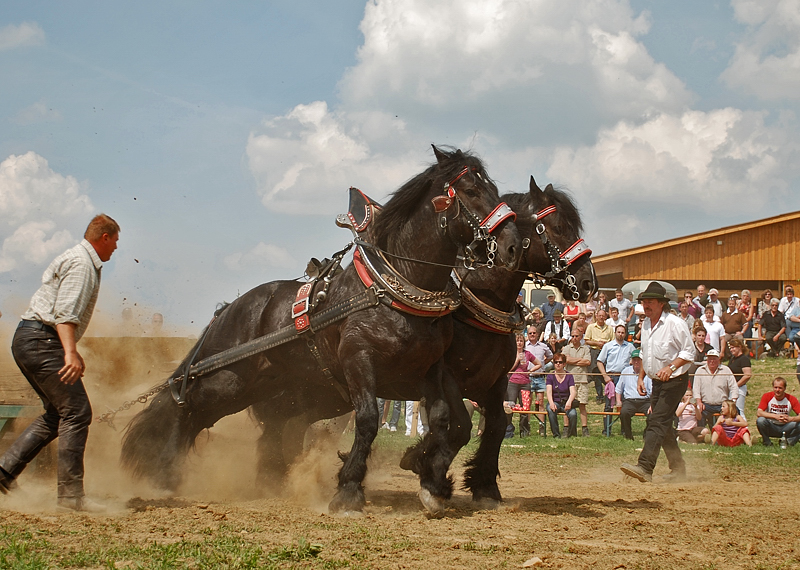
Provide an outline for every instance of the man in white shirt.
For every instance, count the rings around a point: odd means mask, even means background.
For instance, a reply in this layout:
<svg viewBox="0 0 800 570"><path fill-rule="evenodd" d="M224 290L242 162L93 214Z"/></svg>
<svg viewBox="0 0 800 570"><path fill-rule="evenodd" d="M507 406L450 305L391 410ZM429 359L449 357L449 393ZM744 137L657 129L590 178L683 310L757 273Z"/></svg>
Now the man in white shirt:
<svg viewBox="0 0 800 570"><path fill-rule="evenodd" d="M797 297L794 296L794 292L793 287L787 285L785 288L785 296L780 299L778 310L785 315L789 309L796 308L799 302Z"/></svg>
<svg viewBox="0 0 800 570"><path fill-rule="evenodd" d="M651 282L639 298L643 305L646 317L642 325L641 338L642 368L639 373L638 387L640 394L646 393L644 377L649 376L653 382L651 398L651 413L648 418L644 444L636 465L623 464L620 469L627 475L635 478L642 482L650 482L662 446L672 471L663 478L670 480L679 480L685 478L685 464L676 440L676 435L673 425L676 410L688 386L688 369L694 357L694 349L689 330L680 318L670 313L670 307L664 287L656 282Z"/></svg>
<svg viewBox="0 0 800 570"><path fill-rule="evenodd" d="M719 352L720 350L720 342L725 333L725 329L719 319L715 317L714 310L710 303L705 309L705 310L702 322L707 332L706 342Z"/></svg>
<svg viewBox="0 0 800 570"><path fill-rule="evenodd" d="M626 321L620 318L620 313L618 307L610 307L609 311L610 315L606 322L615 329L619 325L623 325L627 329Z"/></svg>
<svg viewBox="0 0 800 570"><path fill-rule="evenodd" d="M712 429L714 422L714 414L720 414L722 403L726 400L737 400L739 393L737 381L729 367L721 364L719 351L712 349L706 353L706 361L696 370L693 386L698 408L702 412L703 424Z"/></svg>
<svg viewBox="0 0 800 570"><path fill-rule="evenodd" d="M633 314L633 303L629 300L624 298L623 293L621 289L617 289L615 292L615 298L609 302L609 309L617 308L619 318L627 325L630 321Z"/></svg>
<svg viewBox="0 0 800 570"><path fill-rule="evenodd" d="M564 319L561 311L557 309L553 314L553 320L547 323L543 332L543 340L546 341L549 339L551 334L555 333L558 340L556 346L560 349L564 347L570 340L570 327L568 322Z"/></svg>
<svg viewBox="0 0 800 570"><path fill-rule="evenodd" d="M718 297L718 291L715 287L709 290L709 301L706 307L713 306L715 316L717 319L721 318L722 314L725 310L721 302Z"/></svg>

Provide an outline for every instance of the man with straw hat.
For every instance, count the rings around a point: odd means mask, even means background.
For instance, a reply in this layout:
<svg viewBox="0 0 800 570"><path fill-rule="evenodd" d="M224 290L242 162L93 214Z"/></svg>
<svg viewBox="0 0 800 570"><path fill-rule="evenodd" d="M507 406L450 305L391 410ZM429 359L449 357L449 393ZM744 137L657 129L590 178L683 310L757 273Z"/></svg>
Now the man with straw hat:
<svg viewBox="0 0 800 570"><path fill-rule="evenodd" d="M665 480L679 480L685 478L685 464L678 446L673 425L676 410L688 386L689 377L688 370L694 356L690 332L680 318L670 313L670 307L664 287L657 282L651 282L639 298L646 316L641 329L641 347L642 367L639 373L638 390L642 397L646 395L644 381L645 375L652 377L651 413L648 417L644 444L636 465L624 464L620 468L625 474L642 482L651 482L659 451L663 447L671 472L665 476Z"/></svg>

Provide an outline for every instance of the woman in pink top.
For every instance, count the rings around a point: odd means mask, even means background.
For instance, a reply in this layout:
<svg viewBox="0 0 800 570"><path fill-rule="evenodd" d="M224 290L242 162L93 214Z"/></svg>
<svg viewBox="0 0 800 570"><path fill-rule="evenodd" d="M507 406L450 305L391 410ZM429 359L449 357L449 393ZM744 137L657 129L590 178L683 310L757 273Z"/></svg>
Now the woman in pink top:
<svg viewBox="0 0 800 570"><path fill-rule="evenodd" d="M693 444L706 442L708 444L711 440L710 431L706 427L701 427L698 423L702 416L701 412L695 404L692 389L688 388L676 410L676 415L678 418L677 436L680 441Z"/></svg>

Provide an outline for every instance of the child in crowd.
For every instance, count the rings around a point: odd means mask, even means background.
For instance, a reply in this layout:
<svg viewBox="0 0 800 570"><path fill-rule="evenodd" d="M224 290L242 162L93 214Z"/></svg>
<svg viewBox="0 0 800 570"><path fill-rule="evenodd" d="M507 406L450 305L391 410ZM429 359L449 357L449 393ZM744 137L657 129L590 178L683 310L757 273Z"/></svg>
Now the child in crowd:
<svg viewBox="0 0 800 570"><path fill-rule="evenodd" d="M730 447L735 447L739 445L743 442L749 446L752 446L751 436L747 427L748 423L739 413L733 400L726 400L722 403L720 415L713 429L712 438L712 444Z"/></svg>
<svg viewBox="0 0 800 570"><path fill-rule="evenodd" d="M610 381L605 384L604 389L605 402L604 411L607 412L612 412L616 401L616 394L614 382ZM611 436L611 431L612 419L610 415L606 415L604 418L604 434L607 438Z"/></svg>
<svg viewBox="0 0 800 570"><path fill-rule="evenodd" d="M690 444L707 443L711 442L711 435L709 429L699 425L702 415L701 411L696 405L693 396L693 392L690 387L686 391L676 411L676 415L678 419L677 436L679 440Z"/></svg>

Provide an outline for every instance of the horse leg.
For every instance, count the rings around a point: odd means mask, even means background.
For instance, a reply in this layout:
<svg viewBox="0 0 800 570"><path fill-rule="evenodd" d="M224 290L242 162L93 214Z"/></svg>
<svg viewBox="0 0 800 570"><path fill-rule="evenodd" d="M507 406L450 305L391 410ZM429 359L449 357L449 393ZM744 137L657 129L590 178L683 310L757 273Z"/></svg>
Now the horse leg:
<svg viewBox="0 0 800 570"><path fill-rule="evenodd" d="M347 378L358 378L360 382L358 392L351 389L352 401L356 414L354 439L350 452L338 454L343 463L338 475L337 492L329 504L329 512L361 511L366 502L362 483L367 471L366 462L378 430L378 413L375 392L375 375L366 357L357 355L353 358L348 358L349 367L346 371Z"/></svg>
<svg viewBox="0 0 800 570"><path fill-rule="evenodd" d="M487 500L494 502L501 502L502 498L497 482L499 475L499 454L506 428L506 418L503 403L507 387L507 378L505 374L488 390L485 405L485 428L478 449L473 457L466 462L466 466L464 488L472 492L474 501Z"/></svg>
<svg viewBox="0 0 800 570"><path fill-rule="evenodd" d="M262 434L259 438L256 445L257 462L256 485L260 489L277 493L280 489L288 470L288 463L284 455L284 429L286 425L286 418L279 414L266 402L259 402L250 408L260 427Z"/></svg>
<svg viewBox="0 0 800 570"><path fill-rule="evenodd" d="M147 408L138 413L130 422L123 440L120 463L137 478L147 478L160 488L176 491L181 481L183 463L197 436L202 430L212 426L220 418L240 411L248 406L249 402L244 383L238 375L226 370L193 381L187 393L187 403L183 406L178 406L167 389L158 394Z"/></svg>

